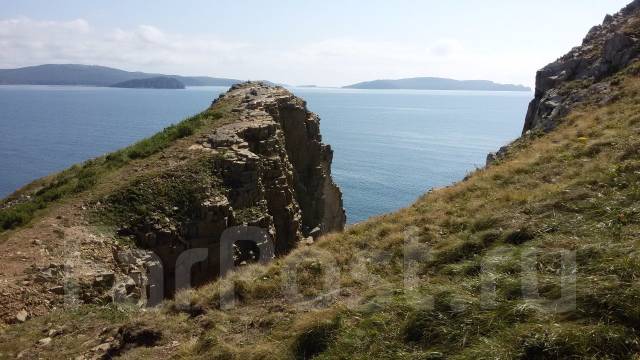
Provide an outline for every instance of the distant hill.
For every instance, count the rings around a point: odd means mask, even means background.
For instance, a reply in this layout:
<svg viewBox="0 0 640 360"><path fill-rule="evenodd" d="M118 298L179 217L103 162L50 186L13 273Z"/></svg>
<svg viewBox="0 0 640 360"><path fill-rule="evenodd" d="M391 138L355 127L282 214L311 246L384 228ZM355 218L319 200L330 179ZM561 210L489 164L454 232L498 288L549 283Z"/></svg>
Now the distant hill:
<svg viewBox="0 0 640 360"><path fill-rule="evenodd" d="M485 80L456 80L444 78L430 77L417 77L415 78L409 78L393 80L377 80L359 83L343 87L345 88L360 89L401 89L424 90L466 90L489 91L532 91L529 87L520 85L504 84L500 84Z"/></svg>
<svg viewBox="0 0 640 360"><path fill-rule="evenodd" d="M137 88L160 89L185 89L185 84L174 78L170 77L152 77L154 78L135 79L126 81L111 85L111 87L122 88Z"/></svg>
<svg viewBox="0 0 640 360"><path fill-rule="evenodd" d="M97 86L107 86L131 80L161 77L172 77L187 86L229 86L241 82L241 80L224 78L217 78L200 76L194 77L137 72L131 72L102 66L70 64L48 64L43 65L11 69L0 69L0 84L5 85L74 85Z"/></svg>

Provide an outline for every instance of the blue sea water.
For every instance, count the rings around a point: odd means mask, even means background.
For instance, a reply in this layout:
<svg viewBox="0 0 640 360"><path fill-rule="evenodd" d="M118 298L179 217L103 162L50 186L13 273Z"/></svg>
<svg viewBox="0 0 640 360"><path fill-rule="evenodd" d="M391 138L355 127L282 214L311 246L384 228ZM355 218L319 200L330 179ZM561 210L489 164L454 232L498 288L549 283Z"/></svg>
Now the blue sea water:
<svg viewBox="0 0 640 360"><path fill-rule="evenodd" d="M430 188L444 186L461 179L473 169L483 165L487 153L495 150L518 136L521 130L527 104L533 94L524 92L485 92L394 90L355 90L320 88L292 88L293 93L307 100L309 108L320 115L322 136L334 149L333 176L342 190L349 223L359 222L369 217L407 206ZM0 86L0 197L4 197L33 180L76 163L117 149L155 133L170 124L202 111L220 93L227 90L223 87L192 87L183 91L167 90L42 86Z"/></svg>

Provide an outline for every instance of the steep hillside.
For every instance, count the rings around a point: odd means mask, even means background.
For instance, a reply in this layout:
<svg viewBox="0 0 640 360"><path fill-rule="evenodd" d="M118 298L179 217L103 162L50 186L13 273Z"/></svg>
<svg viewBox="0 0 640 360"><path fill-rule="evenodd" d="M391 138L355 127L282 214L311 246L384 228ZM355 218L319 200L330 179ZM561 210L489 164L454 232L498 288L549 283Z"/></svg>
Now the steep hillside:
<svg viewBox="0 0 640 360"><path fill-rule="evenodd" d="M8 357L79 358L279 359L340 358L369 359L636 359L640 354L640 236L640 67L635 50L639 37L640 1L636 1L620 13L606 18L603 27L591 32L581 47L572 51L571 59L589 67L608 56L607 38L628 38L614 53L625 54L623 62L599 62L613 66L597 76L564 75L548 83L545 69L538 77L538 88L528 116L525 135L495 156L490 166L470 174L465 180L444 189L433 190L406 209L364 222L316 241L302 243L292 253L268 264L243 266L215 283L179 292L174 299L146 311L123 304L72 307L5 328L0 336L0 351ZM549 101L567 106L550 117L545 109ZM555 91L562 99L549 97Z"/></svg>

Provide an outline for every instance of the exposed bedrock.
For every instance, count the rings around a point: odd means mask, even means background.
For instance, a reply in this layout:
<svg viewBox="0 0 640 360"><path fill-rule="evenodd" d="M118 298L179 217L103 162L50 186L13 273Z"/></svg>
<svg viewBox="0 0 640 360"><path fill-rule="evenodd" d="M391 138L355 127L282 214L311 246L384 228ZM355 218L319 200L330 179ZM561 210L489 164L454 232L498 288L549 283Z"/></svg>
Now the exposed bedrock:
<svg viewBox="0 0 640 360"><path fill-rule="evenodd" d="M543 131L548 131L554 128L560 119L567 115L573 105L592 95L599 95L603 103L611 100L611 94L610 84L602 81L637 60L640 53L640 24L637 20L637 14L640 10L640 1L636 0L615 15L607 15L601 25L594 26L584 39L582 44L574 48L567 54L537 72L536 77L535 99L530 103L526 117L523 132L539 129ZM573 80L581 80L587 82L587 86L582 89L569 89L564 86Z"/></svg>
<svg viewBox="0 0 640 360"><path fill-rule="evenodd" d="M607 15L601 25L594 26L585 37L581 45L575 47L565 55L536 72L536 86L534 98L529 104L522 133L523 136L530 132L550 132L578 105L586 101L593 102L597 105L606 105L616 100L619 96L616 88L619 82L615 75L622 70L635 72L631 75L640 75L640 67L632 66L640 56L640 23L638 19L640 11L640 0L636 0L614 15ZM497 152L488 154L485 164L488 166L503 158L509 151L510 145L501 147Z"/></svg>
<svg viewBox="0 0 640 360"><path fill-rule="evenodd" d="M305 102L281 87L273 87L260 83L251 82L234 86L211 105L214 109L219 103L238 104L231 110L241 120L214 129L199 138L189 149L211 160L202 165L211 167L208 171L214 174L212 181L205 183L194 197L198 199L187 219L173 219L158 213L159 221L142 221L129 227L139 245L156 253L163 262L165 277L165 295L170 296L175 290L176 276L184 278L184 266L188 266L192 285L203 284L218 276L220 271L220 236L229 228L241 225L255 226L264 230L264 242L271 238L275 256L287 254L303 239L342 230L346 220L341 191L331 178L331 165L333 153L330 146L322 143L318 116L308 111ZM252 242L240 242L234 246L236 263L257 258L260 247ZM207 249L206 256L193 249Z"/></svg>

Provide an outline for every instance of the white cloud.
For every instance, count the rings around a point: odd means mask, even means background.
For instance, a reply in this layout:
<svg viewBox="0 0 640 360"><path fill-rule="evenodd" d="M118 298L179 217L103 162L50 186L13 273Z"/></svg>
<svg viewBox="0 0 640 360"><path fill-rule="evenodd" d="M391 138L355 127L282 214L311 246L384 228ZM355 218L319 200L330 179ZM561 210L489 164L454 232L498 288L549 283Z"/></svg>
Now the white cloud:
<svg viewBox="0 0 640 360"><path fill-rule="evenodd" d="M246 44L221 41L212 36L188 37L177 34L168 34L153 26L141 25L132 29L122 29L100 30L91 27L85 20L81 19L66 22L38 21L27 18L0 20L0 67L6 68L47 63L77 63L106 65L148 71L189 72L192 66L196 72L235 60L236 54L246 48Z"/></svg>
<svg viewBox="0 0 640 360"><path fill-rule="evenodd" d="M266 79L294 84L340 85L379 78L394 78L420 76L437 76L474 79L484 78L497 81L531 83L536 69L546 63L534 54L482 53L467 48L456 39L443 38L423 43L379 41L364 41L352 38L332 38L308 43L273 46L266 44L225 40L213 34L187 35L167 32L150 25L142 25L128 29L97 29L82 19L63 22L39 21L27 18L0 20L0 69L47 63L71 63L96 64L134 70L192 75L207 75L231 77L243 79Z"/></svg>

